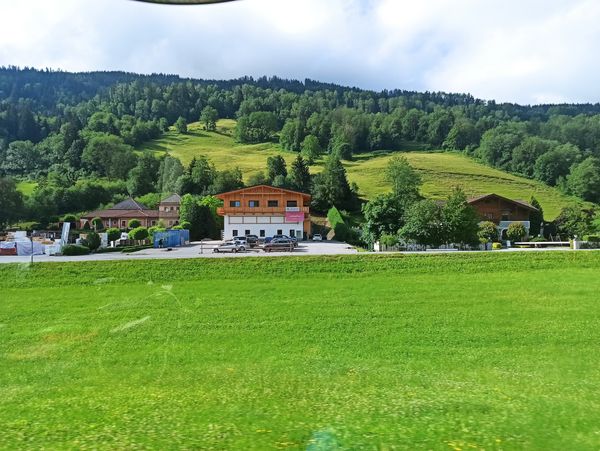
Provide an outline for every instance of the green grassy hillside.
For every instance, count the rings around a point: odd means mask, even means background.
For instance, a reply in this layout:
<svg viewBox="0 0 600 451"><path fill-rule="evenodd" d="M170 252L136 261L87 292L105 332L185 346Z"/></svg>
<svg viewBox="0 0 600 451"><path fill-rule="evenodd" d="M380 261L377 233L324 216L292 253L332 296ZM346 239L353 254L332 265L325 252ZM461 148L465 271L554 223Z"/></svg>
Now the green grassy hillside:
<svg viewBox="0 0 600 451"><path fill-rule="evenodd" d="M493 192L510 198L528 200L533 195L540 201L547 219L554 219L564 206L579 202L542 183L513 175L481 164L466 156L456 153L420 152L394 152L404 155L423 177L422 193L431 198L445 198L455 186L461 186L468 195L474 196ZM219 120L217 132L205 132L198 123L190 124L188 135L182 135L173 130L169 131L164 137L141 146L138 150L147 149L162 153L166 152L181 159L183 163L188 163L194 156L202 154L210 158L217 168L221 169L239 166L246 178L252 174L265 169L267 157L278 154L282 154L290 164L297 154L283 151L278 144L268 143L253 145L242 145L235 142L231 135L235 120ZM354 161L345 163L350 181L356 182L363 197L370 198L377 194L389 191L390 187L384 180L383 173L391 153L376 152L357 155ZM321 168L322 161L311 168L311 172L318 172Z"/></svg>
<svg viewBox="0 0 600 451"><path fill-rule="evenodd" d="M37 185L37 183L32 181L26 180L18 182L16 187L18 191L19 191L24 195L28 196L32 194Z"/></svg>
<svg viewBox="0 0 600 451"><path fill-rule="evenodd" d="M600 252L527 252L414 256L364 256L76 262L0 266L0 449L213 449L242 450L292 449L567 450L598 449L600 364L597 357L600 307L596 297L600 289Z"/></svg>

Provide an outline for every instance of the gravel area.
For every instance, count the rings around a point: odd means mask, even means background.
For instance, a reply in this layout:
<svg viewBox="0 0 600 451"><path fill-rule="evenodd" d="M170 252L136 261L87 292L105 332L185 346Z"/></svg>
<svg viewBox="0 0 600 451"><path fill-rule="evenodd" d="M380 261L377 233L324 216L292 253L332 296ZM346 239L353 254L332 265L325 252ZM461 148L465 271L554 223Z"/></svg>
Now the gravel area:
<svg viewBox="0 0 600 451"><path fill-rule="evenodd" d="M266 253L259 248L250 249L242 253L214 253L213 248L221 241L211 241L207 242L195 242L188 246L173 249L169 251L165 249L148 249L129 254L124 254L119 252L99 254L94 254L83 256L34 256L34 262L86 261L154 259L201 258L242 258L250 256L258 257L279 256L324 255L334 255L353 254L358 253L353 247L345 243L332 241L314 242L301 242L293 252L276 252ZM29 256L0 256L0 263L27 263L32 260Z"/></svg>

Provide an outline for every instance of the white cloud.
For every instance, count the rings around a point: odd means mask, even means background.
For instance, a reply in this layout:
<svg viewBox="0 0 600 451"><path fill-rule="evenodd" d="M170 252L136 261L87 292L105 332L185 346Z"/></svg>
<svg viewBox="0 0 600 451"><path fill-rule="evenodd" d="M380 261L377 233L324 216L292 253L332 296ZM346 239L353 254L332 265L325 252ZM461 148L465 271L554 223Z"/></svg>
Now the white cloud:
<svg viewBox="0 0 600 451"><path fill-rule="evenodd" d="M274 75L302 79L306 77L375 89L392 88L470 92L478 97L526 103L561 101L599 101L600 88L596 77L600 64L594 56L600 40L600 3L593 0L423 0L416 2L393 0L249 0L208 6L174 6L151 5L127 0L28 0L21 2L5 2L0 8L3 25L0 29L0 64L60 68L68 70L125 70L141 72L166 72L201 78L230 78L245 75Z"/></svg>

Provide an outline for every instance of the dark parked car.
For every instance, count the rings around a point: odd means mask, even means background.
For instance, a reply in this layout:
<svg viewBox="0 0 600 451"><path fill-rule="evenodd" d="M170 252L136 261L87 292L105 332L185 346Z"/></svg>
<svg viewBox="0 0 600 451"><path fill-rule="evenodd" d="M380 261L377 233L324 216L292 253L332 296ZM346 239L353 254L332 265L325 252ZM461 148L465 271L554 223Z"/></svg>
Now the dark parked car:
<svg viewBox="0 0 600 451"><path fill-rule="evenodd" d="M277 234L273 236L273 240L278 239L282 239L291 241L296 248L298 245L298 241L296 238L292 238L288 237L290 236Z"/></svg>
<svg viewBox="0 0 600 451"><path fill-rule="evenodd" d="M287 251L291 252L295 248L294 243L290 239L278 238L273 238L270 242L266 243L263 247L264 252L281 251Z"/></svg>
<svg viewBox="0 0 600 451"><path fill-rule="evenodd" d="M246 235L246 237L245 237L247 242L250 247L254 247L258 245L259 243L259 237L255 235Z"/></svg>

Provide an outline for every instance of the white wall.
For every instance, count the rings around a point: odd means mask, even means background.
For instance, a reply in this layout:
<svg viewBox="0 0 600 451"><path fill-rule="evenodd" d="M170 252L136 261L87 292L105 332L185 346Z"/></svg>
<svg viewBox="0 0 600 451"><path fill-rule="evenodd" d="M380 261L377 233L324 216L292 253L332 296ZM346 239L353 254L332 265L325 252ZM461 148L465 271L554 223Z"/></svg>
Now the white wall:
<svg viewBox="0 0 600 451"><path fill-rule="evenodd" d="M302 239L303 235L303 222L291 223L286 223L283 216L247 216L243 217L237 216L224 216L224 239L230 239L235 236L234 231L237 231L237 236L243 236L248 234L252 234L261 237L261 230L264 231L264 237L271 237L280 231L285 235L291 236L290 230L294 230L297 238Z"/></svg>

